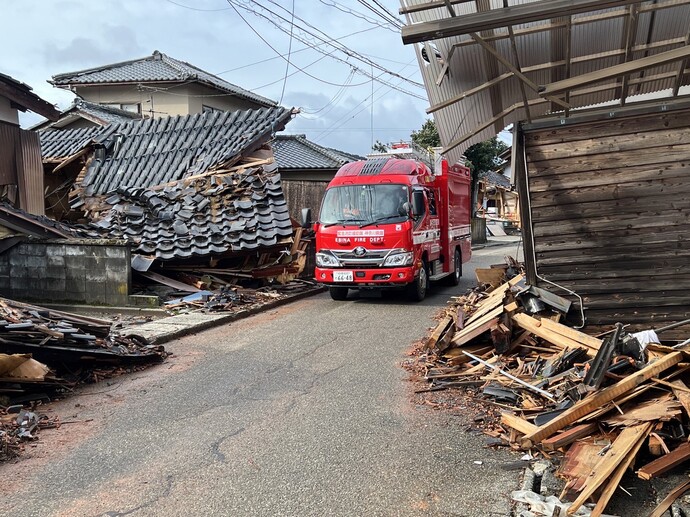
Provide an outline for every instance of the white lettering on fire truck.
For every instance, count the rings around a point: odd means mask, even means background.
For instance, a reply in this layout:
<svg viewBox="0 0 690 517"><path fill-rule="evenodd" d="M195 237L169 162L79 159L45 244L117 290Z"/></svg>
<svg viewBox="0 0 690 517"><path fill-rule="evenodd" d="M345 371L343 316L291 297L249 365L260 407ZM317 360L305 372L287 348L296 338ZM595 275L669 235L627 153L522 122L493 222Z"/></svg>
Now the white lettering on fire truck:
<svg viewBox="0 0 690 517"><path fill-rule="evenodd" d="M413 235L413 242L415 245L434 241L440 239L440 230L424 230L426 231L415 232Z"/></svg>
<svg viewBox="0 0 690 517"><path fill-rule="evenodd" d="M370 230L337 230L337 237L384 237L384 230L378 229L374 229Z"/></svg>

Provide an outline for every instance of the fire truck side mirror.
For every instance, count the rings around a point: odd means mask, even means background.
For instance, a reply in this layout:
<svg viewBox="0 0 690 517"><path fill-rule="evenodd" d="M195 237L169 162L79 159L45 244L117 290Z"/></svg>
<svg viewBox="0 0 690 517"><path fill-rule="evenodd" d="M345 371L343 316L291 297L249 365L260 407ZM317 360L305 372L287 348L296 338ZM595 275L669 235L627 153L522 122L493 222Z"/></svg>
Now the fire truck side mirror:
<svg viewBox="0 0 690 517"><path fill-rule="evenodd" d="M311 209L309 208L303 208L301 211L301 221L300 221L302 228L306 229L311 228L312 224L311 215Z"/></svg>
<svg viewBox="0 0 690 517"><path fill-rule="evenodd" d="M424 214L425 210L425 199L423 191L414 191L412 194L412 216L416 218Z"/></svg>

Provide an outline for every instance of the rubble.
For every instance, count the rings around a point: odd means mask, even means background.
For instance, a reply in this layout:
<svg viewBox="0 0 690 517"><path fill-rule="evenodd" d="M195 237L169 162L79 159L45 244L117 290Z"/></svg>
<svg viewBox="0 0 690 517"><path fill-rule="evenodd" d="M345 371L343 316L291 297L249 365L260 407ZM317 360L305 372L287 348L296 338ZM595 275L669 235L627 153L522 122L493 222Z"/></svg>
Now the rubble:
<svg viewBox="0 0 690 517"><path fill-rule="evenodd" d="M50 417L25 409L20 406L15 405L4 409L0 407L0 462L15 458L20 452L24 442L35 440L40 429L60 427L59 417Z"/></svg>
<svg viewBox="0 0 690 517"><path fill-rule="evenodd" d="M502 283L477 288L462 296L453 297L418 354L416 365L430 384L427 392L463 386L491 406L501 409L500 422L482 418L486 434L517 451L528 451L532 457L561 458L561 466L555 474L566 482L558 501L520 497L523 503L532 502L539 508L567 508L562 515L580 515L589 500L595 504L582 515L601 516L627 470L634 469L642 480L659 476L690 459L687 428L690 416L689 352L683 347L651 342L666 329L689 323L683 322L650 332L629 335L622 324L601 336L591 336L563 323L571 303L550 293L526 284L514 261L509 261ZM497 278L493 271L481 278ZM679 486L679 495L688 488Z"/></svg>

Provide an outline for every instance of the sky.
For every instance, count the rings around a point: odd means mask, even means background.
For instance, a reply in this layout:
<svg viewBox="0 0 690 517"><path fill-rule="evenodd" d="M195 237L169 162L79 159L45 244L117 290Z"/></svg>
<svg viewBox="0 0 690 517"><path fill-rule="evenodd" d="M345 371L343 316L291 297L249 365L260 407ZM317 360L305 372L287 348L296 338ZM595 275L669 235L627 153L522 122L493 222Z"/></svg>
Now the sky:
<svg viewBox="0 0 690 517"><path fill-rule="evenodd" d="M157 50L213 73L232 83L289 106L300 108L301 114L287 125L285 133L302 134L318 144L361 155L367 154L376 140L386 143L409 140L412 131L420 128L426 119L426 94L413 47L402 45L400 31L391 19L401 7L398 0L1 0L3 29L0 33L0 71L31 86L38 95L63 109L72 104L73 94L53 87L47 81L54 75L147 56ZM22 116L21 123L25 128L42 118L30 113ZM390 11L382 16L371 11L369 7ZM323 42L335 39L341 50ZM272 21L246 10L243 6L263 14ZM299 27L307 28L313 35L305 33ZM263 5L276 14L262 9Z"/></svg>

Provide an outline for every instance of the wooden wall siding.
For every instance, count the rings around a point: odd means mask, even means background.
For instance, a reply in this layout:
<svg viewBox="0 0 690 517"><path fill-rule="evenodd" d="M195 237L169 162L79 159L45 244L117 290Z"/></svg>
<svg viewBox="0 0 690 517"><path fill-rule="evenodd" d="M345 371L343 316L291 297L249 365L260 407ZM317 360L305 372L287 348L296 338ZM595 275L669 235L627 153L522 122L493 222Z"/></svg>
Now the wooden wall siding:
<svg viewBox="0 0 690 517"><path fill-rule="evenodd" d="M322 199L326 189L328 182L315 181L293 180L284 179L281 181L290 214L295 220L300 221L301 213L301 208L311 208L313 220L317 220Z"/></svg>
<svg viewBox="0 0 690 517"><path fill-rule="evenodd" d="M530 266L533 275L535 266L540 276L568 287L583 297L588 324L609 325L617 321L636 324L636 328L647 328L690 317L690 108L666 113L524 131L524 142L529 174L529 191L536 263Z"/></svg>

